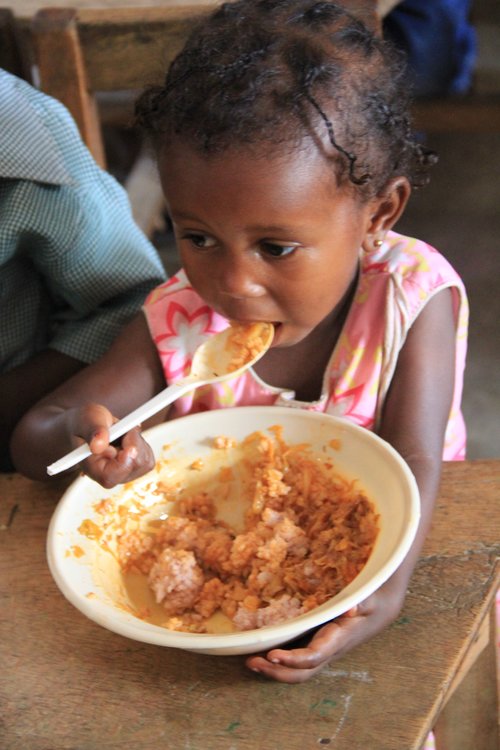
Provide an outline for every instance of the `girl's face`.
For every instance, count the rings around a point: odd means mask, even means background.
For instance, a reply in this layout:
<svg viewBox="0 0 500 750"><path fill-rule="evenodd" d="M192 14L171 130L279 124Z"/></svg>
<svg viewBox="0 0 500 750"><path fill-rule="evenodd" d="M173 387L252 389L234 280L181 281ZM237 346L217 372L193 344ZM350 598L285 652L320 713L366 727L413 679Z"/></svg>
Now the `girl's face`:
<svg viewBox="0 0 500 750"><path fill-rule="evenodd" d="M203 156L178 140L163 151L160 160L161 179L183 266L193 287L208 304L224 317L240 321L270 321L276 325L275 346L289 346L299 343L318 326L333 319L356 274L360 247L370 226L373 209L369 203L362 203L351 189L337 187L332 168L315 146L276 156L254 154L248 149L231 150L214 156Z"/></svg>

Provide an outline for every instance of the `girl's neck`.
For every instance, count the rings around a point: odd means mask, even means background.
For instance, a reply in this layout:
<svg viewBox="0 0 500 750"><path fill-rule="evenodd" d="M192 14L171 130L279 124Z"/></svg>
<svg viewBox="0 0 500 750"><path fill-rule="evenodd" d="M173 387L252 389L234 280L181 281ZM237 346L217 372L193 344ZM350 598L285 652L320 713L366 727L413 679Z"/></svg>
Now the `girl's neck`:
<svg viewBox="0 0 500 750"><path fill-rule="evenodd" d="M309 335L296 345L279 349L272 349L253 367L257 374L267 383L275 387L294 391L297 400L306 401L316 401L321 397L324 375L327 366L345 323L357 287L359 274L359 269L349 288L341 301L321 323L313 329Z"/></svg>

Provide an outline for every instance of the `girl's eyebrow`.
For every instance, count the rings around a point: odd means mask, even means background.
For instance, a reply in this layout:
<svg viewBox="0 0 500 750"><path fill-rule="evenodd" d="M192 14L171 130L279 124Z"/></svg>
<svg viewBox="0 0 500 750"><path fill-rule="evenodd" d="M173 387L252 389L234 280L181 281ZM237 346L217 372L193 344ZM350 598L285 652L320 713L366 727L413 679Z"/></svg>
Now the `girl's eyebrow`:
<svg viewBox="0 0 500 750"><path fill-rule="evenodd" d="M264 226L256 225L248 228L253 231L258 232L271 239L272 239L274 234L281 234L290 235L290 240L293 235L295 235L303 232L303 228L299 226L290 227L285 225L275 225L277 226L269 225Z"/></svg>
<svg viewBox="0 0 500 750"><path fill-rule="evenodd" d="M305 226L290 226L283 224L274 224L270 225L264 224L253 224L245 228L250 231L264 234L265 236L269 236L275 233L281 233L293 235L302 232L308 228ZM191 221L195 223L205 225L205 221L202 219L194 215L187 212L177 212L173 211L171 214L171 218L176 221L180 220L187 221ZM211 231L208 229L201 229L198 231Z"/></svg>
<svg viewBox="0 0 500 750"><path fill-rule="evenodd" d="M201 220L196 216L185 212L179 211L170 211L169 213L172 219L174 216L176 219L180 219L190 221L200 222Z"/></svg>

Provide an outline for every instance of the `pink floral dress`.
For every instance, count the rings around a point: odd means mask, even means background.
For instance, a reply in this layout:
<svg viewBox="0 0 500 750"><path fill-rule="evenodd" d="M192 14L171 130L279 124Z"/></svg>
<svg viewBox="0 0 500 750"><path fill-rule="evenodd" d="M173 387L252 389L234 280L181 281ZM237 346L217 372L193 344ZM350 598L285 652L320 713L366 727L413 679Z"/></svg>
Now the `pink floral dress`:
<svg viewBox="0 0 500 750"><path fill-rule="evenodd" d="M171 412L171 418L201 411L244 405L282 405L324 412L344 417L371 430L377 430L384 402L408 331L428 301L445 287L452 290L456 328L456 360L453 402L447 426L443 460L459 460L465 457L466 432L460 408L466 351L468 308L463 283L446 259L426 243L391 232L382 247L369 254L360 253L360 274L355 294L340 337L332 353L324 374L321 396L316 402L296 401L294 392L268 385L251 369L242 375L226 382L201 387L176 401ZM191 287L184 272L180 271L176 276L154 290L147 298L144 309L150 332L159 354L167 382L171 383L188 372L194 351L209 336L226 328L229 322L212 310Z"/></svg>

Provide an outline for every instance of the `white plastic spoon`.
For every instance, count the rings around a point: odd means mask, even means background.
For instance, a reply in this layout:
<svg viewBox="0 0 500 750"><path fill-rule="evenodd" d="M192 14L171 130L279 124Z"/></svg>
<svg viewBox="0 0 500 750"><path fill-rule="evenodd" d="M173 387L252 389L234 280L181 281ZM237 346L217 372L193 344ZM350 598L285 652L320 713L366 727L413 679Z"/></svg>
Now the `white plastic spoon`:
<svg viewBox="0 0 500 750"><path fill-rule="evenodd" d="M219 382L239 375L260 359L271 345L275 329L271 323L261 322L248 324L235 324L210 338L198 347L193 357L191 369L188 375L165 389L110 427L108 442L112 442L177 399L195 388L211 383ZM71 468L91 455L89 445L85 443L47 467L47 474L54 475ZM257 352L246 350L245 346L246 332L253 343L258 339L259 347Z"/></svg>

